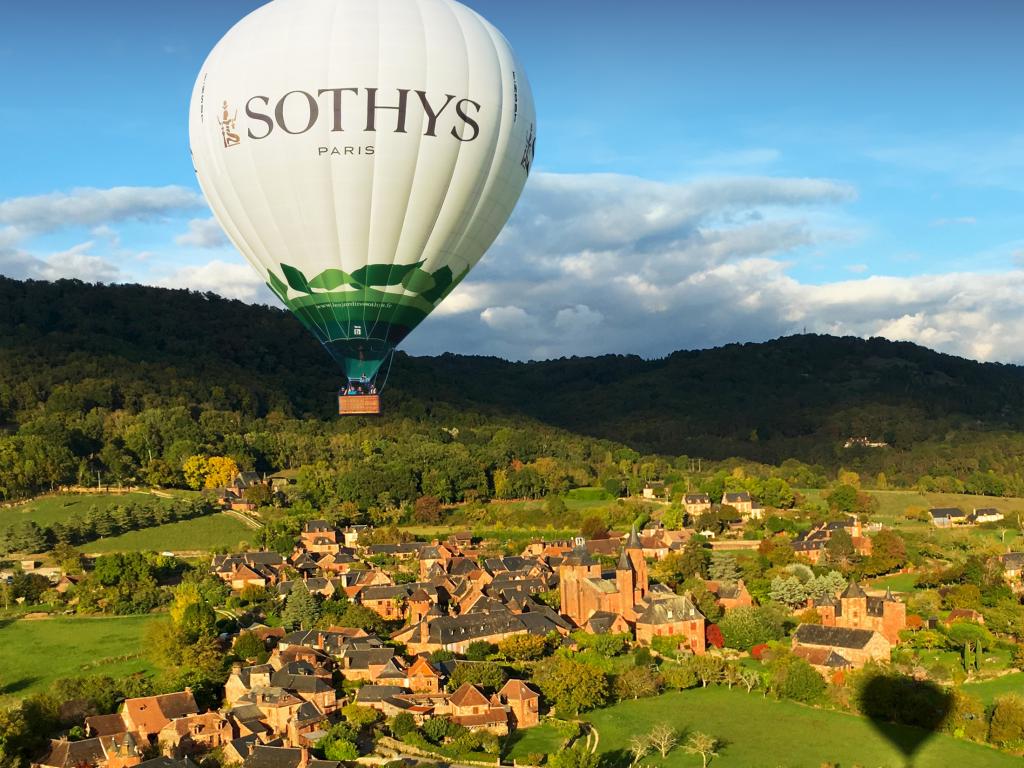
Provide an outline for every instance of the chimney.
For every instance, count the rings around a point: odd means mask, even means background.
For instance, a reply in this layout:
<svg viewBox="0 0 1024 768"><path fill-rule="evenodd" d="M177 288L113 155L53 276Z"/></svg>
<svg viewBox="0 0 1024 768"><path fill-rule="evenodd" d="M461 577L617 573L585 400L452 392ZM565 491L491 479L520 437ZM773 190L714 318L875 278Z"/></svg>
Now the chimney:
<svg viewBox="0 0 1024 768"><path fill-rule="evenodd" d="M310 757L308 748L304 747L300 747L300 760L297 768L306 768L309 762L309 757Z"/></svg>
<svg viewBox="0 0 1024 768"><path fill-rule="evenodd" d="M240 675L242 668L241 662L234 662L232 665L232 674L236 675Z"/></svg>

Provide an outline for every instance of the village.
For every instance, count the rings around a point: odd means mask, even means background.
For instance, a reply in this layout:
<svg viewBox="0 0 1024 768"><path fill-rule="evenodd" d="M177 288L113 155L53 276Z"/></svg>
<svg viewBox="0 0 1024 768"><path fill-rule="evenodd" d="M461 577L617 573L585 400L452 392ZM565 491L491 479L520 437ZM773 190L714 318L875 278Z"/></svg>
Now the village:
<svg viewBox="0 0 1024 768"><path fill-rule="evenodd" d="M686 493L680 503L689 526L668 527L654 515L625 530L554 540L536 537L512 554L465 531L439 538L382 543L374 527L306 520L292 551L247 550L214 555L207 568L237 598L266 593L291 612L292 626L269 626L258 617L220 641L236 650L217 708L201 710L191 689L122 701L117 713L87 717L82 739L57 738L35 764L43 768L189 767L213 753L218 764L249 768L328 768L364 756L446 759L459 754L500 761L501 743L556 716L566 718L605 701L567 703L575 692L559 697L543 662L596 647L643 654L664 684L673 668L689 669L697 683L732 681L753 687L770 685L755 667L782 653L814 670L818 688L841 685L856 670L887 667L896 650L953 625L984 624L983 614L973 608L917 613L890 589L870 589L832 569L840 539L854 557L869 557L886 528L849 514L816 524L784 543L788 554L772 554L769 540L741 539L743 525L763 519L767 510L746 492L727 492L718 500L701 493ZM773 581L772 601L789 609L782 643L727 644L721 629L750 618L760 609L735 563L743 555L776 558L791 576ZM316 604L334 601L372 612L378 630L314 621ZM928 515L936 527L984 522L995 510L932 509ZM993 560L1008 588L1019 597L1024 554L1010 552ZM665 575L688 559L701 562L675 580ZM245 502L229 489L219 493L225 507ZM982 653L982 641L967 641L963 656ZM665 489L648 485L641 496L656 499ZM803 577L804 589L794 596L785 591ZM255 480L239 476L235 490ZM50 580L65 580L58 572L46 572Z"/></svg>

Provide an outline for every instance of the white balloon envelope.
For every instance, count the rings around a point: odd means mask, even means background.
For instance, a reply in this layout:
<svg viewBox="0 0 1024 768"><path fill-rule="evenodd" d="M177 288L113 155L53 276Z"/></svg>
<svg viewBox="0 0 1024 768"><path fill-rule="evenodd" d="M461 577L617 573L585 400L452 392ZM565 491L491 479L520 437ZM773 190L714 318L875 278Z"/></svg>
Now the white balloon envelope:
<svg viewBox="0 0 1024 768"><path fill-rule="evenodd" d="M504 37L477 13L453 0L274 0L242 19L218 43L205 61L191 96L189 127L191 150L200 187L226 234L282 301L342 365L349 380L371 380L397 344L447 296L479 260L505 224L523 188L533 160L536 133L534 107L527 79Z"/></svg>

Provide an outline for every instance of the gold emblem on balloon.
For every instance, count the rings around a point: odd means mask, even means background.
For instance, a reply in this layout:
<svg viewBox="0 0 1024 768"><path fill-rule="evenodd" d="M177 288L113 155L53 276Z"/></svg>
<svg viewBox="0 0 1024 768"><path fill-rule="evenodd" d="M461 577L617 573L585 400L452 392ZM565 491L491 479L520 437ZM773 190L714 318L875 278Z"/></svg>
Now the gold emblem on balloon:
<svg viewBox="0 0 1024 768"><path fill-rule="evenodd" d="M240 134L236 131L237 111L231 113L227 100L223 102L221 115L218 119L222 134L223 144L225 148L238 145L240 142Z"/></svg>

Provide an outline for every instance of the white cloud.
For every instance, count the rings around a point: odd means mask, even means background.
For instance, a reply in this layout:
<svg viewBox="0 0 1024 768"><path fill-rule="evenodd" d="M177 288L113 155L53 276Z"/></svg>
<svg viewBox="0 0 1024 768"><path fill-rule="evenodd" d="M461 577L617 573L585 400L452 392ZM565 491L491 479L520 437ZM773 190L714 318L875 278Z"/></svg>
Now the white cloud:
<svg viewBox="0 0 1024 768"><path fill-rule="evenodd" d="M173 288L185 288L197 291L217 293L228 298L279 305L279 301L273 297L261 278L248 264L215 260L202 265L183 267L168 275L155 279L154 284L159 286Z"/></svg>
<svg viewBox="0 0 1024 768"><path fill-rule="evenodd" d="M409 340L409 351L432 354L448 349L473 354L495 354L523 359L576 354L633 353L656 357L678 349L766 339L803 330L910 340L980 359L1019 360L1024 356L1024 272L891 277L872 275L820 285L803 284L787 273L788 263L801 249L821 250L850 239L849 227L832 225L834 206L856 197L850 186L828 180L763 178L698 180L682 184L666 184L619 176L561 176L540 173L530 184L506 231L474 272ZM867 271L866 264L851 264L845 268L859 276Z"/></svg>
<svg viewBox="0 0 1024 768"><path fill-rule="evenodd" d="M480 319L488 326L500 332L521 333L534 330L536 326L536 320L520 307L514 306L499 306L485 308L480 314Z"/></svg>
<svg viewBox="0 0 1024 768"><path fill-rule="evenodd" d="M536 173L510 223L474 272L412 336L404 348L414 353L460 352L523 359L613 353L659 356L677 349L765 339L802 330L910 340L978 359L1012 361L1024 360L1024 270L897 277L868 274L864 264L835 264L855 274L850 279L816 285L801 283L788 272L792 263L811 253L815 259L856 237L862 225L843 214L842 205L857 196L852 186L831 180L757 177L707 178L672 184L614 175L563 175ZM249 302L277 303L250 266L227 255L201 264L181 264L195 248L215 247L222 236L211 218L183 219L198 203L198 194L177 187L88 190L0 201L0 274L47 279L68 276L91 281L129 280L217 293ZM122 249L112 222L171 217L181 224L177 238L161 220L166 249L147 241L144 249ZM59 252L31 246L35 235L88 226L94 239ZM1024 267L1024 253L1012 242L1002 249Z"/></svg>
<svg viewBox="0 0 1024 768"><path fill-rule="evenodd" d="M73 278L89 282L108 282L123 278L123 274L117 266L104 258L90 253L96 243L91 241L75 245L66 250L45 255L36 255L14 247L4 247L0 242L0 273L16 278L54 280L62 278Z"/></svg>
<svg viewBox="0 0 1024 768"><path fill-rule="evenodd" d="M212 218L192 219L188 222L188 231L175 237L175 243L183 246L209 249L227 246L229 242L219 224Z"/></svg>
<svg viewBox="0 0 1024 768"><path fill-rule="evenodd" d="M107 189L83 188L66 193L56 192L42 195L21 197L0 201L0 224L16 227L25 236L71 228L77 226L92 227L106 225L119 221L147 219L199 208L205 204L198 193L180 186L159 187L116 187Z"/></svg>
<svg viewBox="0 0 1024 768"><path fill-rule="evenodd" d="M64 278L74 278L88 282L113 282L123 277L121 270L115 265L101 257L89 253L95 243L91 241L76 245L65 251L52 254L45 259L38 269L38 276L44 279L53 280Z"/></svg>
<svg viewBox="0 0 1024 768"><path fill-rule="evenodd" d="M568 307L560 310L556 313L554 323L556 329L568 334L577 334L591 331L600 326L603 320L602 313L583 304L579 304L572 307Z"/></svg>

